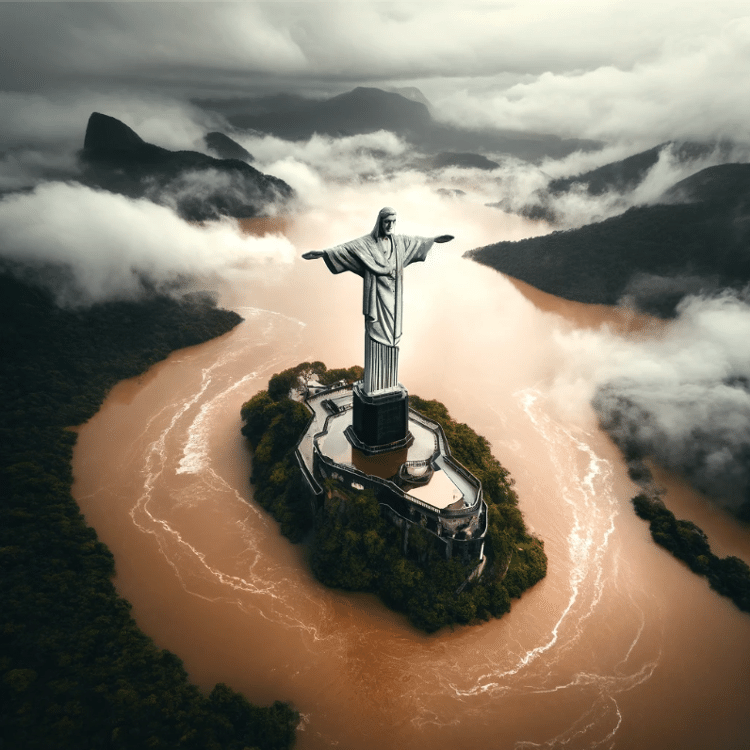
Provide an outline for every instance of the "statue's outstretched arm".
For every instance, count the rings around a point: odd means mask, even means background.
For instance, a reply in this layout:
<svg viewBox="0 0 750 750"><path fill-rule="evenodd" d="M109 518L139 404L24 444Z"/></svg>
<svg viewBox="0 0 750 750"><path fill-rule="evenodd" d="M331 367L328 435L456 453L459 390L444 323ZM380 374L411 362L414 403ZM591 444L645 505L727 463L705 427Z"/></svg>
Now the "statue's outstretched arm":
<svg viewBox="0 0 750 750"><path fill-rule="evenodd" d="M434 240L435 243L445 243L450 241L454 239L454 236L450 235L443 235L436 237Z"/></svg>
<svg viewBox="0 0 750 750"><path fill-rule="evenodd" d="M320 258L324 256L324 251L315 250L304 253L301 257L307 260Z"/></svg>

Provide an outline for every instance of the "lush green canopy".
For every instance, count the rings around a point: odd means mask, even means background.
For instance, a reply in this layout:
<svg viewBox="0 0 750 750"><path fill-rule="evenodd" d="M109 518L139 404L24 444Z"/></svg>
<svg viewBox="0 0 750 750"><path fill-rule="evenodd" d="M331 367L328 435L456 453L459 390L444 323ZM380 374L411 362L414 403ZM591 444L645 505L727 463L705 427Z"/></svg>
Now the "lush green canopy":
<svg viewBox="0 0 750 750"><path fill-rule="evenodd" d="M376 592L387 605L406 613L414 625L430 632L451 623L467 623L501 616L510 610L510 601L545 576L547 561L541 541L528 535L508 473L493 456L488 441L465 424L454 421L443 404L410 396L410 405L443 426L454 456L482 481L489 512L488 535L485 550L489 561L482 578L456 593L473 568L457 559L446 560L430 535L417 526L409 530L407 556L402 555L400 531L382 517L378 501L371 492L351 493L334 481L326 485L327 499L314 518L294 455L295 447L309 419L309 411L300 403L289 398L290 390L297 386L299 376L314 372L322 383L332 383L342 378L351 381L361 377L361 369L327 370L321 362L302 364L271 377L268 390L258 393L242 407L243 431L254 451L252 480L255 486L255 499L272 513L280 523L282 532L296 542L309 535L312 568L318 578L329 586L351 590Z"/></svg>
<svg viewBox="0 0 750 750"><path fill-rule="evenodd" d="M84 519L70 493L72 450L76 436L64 427L90 419L112 385L120 379L138 374L176 348L198 343L229 330L241 320L236 314L219 310L205 297L178 300L156 295L138 303L110 303L79 310L59 309L48 295L0 273L0 389L4 402L0 415L0 631L0 731L3 747L29 750L107 748L184 748L226 750L255 747L273 750L291 746L298 714L283 703L260 709L222 684L205 697L190 681L178 657L158 647L136 627L127 602L118 596L112 583L114 559Z"/></svg>

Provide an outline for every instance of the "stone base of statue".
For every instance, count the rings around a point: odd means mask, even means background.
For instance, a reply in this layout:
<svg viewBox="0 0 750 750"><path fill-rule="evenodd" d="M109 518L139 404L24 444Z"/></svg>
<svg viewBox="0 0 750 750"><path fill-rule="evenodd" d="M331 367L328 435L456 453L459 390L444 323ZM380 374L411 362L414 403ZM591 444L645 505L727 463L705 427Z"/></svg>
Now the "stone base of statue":
<svg viewBox="0 0 750 750"><path fill-rule="evenodd" d="M367 455L372 455L406 448L414 441L409 429L408 391L402 386L378 394L366 394L360 381L353 386L353 407L352 424L347 429L345 433L351 445Z"/></svg>

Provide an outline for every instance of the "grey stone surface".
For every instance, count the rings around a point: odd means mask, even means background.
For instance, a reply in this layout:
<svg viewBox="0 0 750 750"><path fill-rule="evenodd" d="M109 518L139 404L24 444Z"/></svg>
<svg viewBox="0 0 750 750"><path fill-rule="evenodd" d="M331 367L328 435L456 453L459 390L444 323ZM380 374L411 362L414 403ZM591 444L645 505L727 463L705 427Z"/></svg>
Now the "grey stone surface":
<svg viewBox="0 0 750 750"><path fill-rule="evenodd" d="M412 263L425 260L433 244L450 241L454 237L447 235L431 238L395 234L397 216L394 209L385 206L379 213L372 231L366 235L326 250L306 252L302 257L306 259L323 258L331 273L351 272L363 277L363 312L365 320L365 372L363 387L365 393L374 394L398 388L398 348L401 340L403 319L403 269Z"/></svg>

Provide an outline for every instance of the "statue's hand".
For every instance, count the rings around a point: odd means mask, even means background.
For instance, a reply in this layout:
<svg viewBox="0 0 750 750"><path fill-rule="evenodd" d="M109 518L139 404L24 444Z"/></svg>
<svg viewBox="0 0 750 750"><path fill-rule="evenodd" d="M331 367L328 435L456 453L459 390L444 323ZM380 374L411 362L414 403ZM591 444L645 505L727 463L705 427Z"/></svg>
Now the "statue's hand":
<svg viewBox="0 0 750 750"><path fill-rule="evenodd" d="M450 235L443 235L436 237L434 240L435 243L445 243L450 241L454 239L454 236Z"/></svg>
<svg viewBox="0 0 750 750"><path fill-rule="evenodd" d="M324 253L323 251L319 251L315 250L316 251L311 251L304 253L301 257L306 260L315 259L323 257Z"/></svg>

